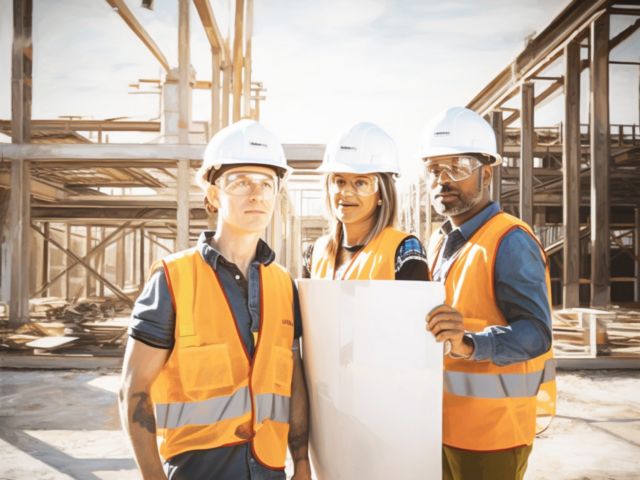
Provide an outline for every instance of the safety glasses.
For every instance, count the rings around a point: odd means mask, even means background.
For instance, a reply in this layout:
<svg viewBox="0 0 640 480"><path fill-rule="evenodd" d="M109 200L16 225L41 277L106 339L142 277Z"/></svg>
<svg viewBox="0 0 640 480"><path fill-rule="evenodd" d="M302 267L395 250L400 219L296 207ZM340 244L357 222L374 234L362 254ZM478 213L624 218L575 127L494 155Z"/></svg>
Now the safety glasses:
<svg viewBox="0 0 640 480"><path fill-rule="evenodd" d="M247 196L253 194L259 190L264 197L269 198L275 197L278 191L278 178L274 175L255 172L231 172L227 174L222 174L214 183L226 193L233 196Z"/></svg>
<svg viewBox="0 0 640 480"><path fill-rule="evenodd" d="M349 180L339 174L330 174L328 178L328 189L330 194L335 194L343 192L347 189L360 196L369 196L375 194L379 188L377 176L361 175L355 177Z"/></svg>
<svg viewBox="0 0 640 480"><path fill-rule="evenodd" d="M444 171L450 179L455 182L466 180L472 175L473 171L484 165L477 159L472 157L462 156L456 156L454 157L440 158L432 160L427 160L425 164L427 179L430 183L436 183L439 179Z"/></svg>

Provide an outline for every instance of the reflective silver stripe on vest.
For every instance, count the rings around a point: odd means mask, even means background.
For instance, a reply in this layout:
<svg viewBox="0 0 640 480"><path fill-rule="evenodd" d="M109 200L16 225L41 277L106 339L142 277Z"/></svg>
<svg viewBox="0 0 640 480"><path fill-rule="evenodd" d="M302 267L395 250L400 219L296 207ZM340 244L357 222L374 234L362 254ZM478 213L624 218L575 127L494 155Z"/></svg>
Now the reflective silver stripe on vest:
<svg viewBox="0 0 640 480"><path fill-rule="evenodd" d="M545 362L544 370L522 374L483 374L449 371L444 371L444 388L446 392L460 396L483 398L533 397L537 395L540 385L545 382L555 379L555 362L552 358Z"/></svg>
<svg viewBox="0 0 640 480"><path fill-rule="evenodd" d="M189 402L181 402L155 405L157 428L176 428L188 425L206 425L241 416L246 413L251 411L250 393L248 387L243 387L230 396L218 397L201 401Z"/></svg>
<svg viewBox="0 0 640 480"><path fill-rule="evenodd" d="M274 394L258 394L256 397L256 422L261 423L266 419L270 419L277 422L288 423L289 421L290 397Z"/></svg>

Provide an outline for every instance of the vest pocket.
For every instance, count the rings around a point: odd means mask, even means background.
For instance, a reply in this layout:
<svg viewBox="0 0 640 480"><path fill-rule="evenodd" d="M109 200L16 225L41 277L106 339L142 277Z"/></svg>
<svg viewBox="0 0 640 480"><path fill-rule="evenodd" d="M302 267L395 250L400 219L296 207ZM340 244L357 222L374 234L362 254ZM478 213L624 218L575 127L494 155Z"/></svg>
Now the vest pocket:
<svg viewBox="0 0 640 480"><path fill-rule="evenodd" d="M291 349L278 346L273 346L273 353L272 369L276 393L290 395L291 384L292 380L293 362L293 354Z"/></svg>
<svg viewBox="0 0 640 480"><path fill-rule="evenodd" d="M201 346L182 348L178 350L178 354L180 369L180 375L185 393L226 389L230 389L234 386L229 350L227 344L213 344Z"/></svg>

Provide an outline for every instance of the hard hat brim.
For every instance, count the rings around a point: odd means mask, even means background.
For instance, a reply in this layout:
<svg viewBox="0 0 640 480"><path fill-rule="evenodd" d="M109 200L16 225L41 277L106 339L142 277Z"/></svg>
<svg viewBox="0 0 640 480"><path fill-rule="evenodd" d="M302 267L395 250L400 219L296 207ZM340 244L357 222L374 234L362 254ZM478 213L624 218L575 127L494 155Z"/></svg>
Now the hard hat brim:
<svg viewBox="0 0 640 480"><path fill-rule="evenodd" d="M318 167L315 171L323 173L343 173L362 174L385 173L399 175L400 173L398 169L391 166L387 169L377 167L373 167L370 165L357 165L342 163L337 163L333 162L328 165L324 164Z"/></svg>
<svg viewBox="0 0 640 480"><path fill-rule="evenodd" d="M422 159L423 161L429 158L446 157L444 156L460 155L476 153L486 155L490 157L492 161L486 165L497 166L502 163L502 157L496 153L484 151L481 149L471 147L467 148L459 148L447 146L448 147L431 147L427 152L422 154Z"/></svg>

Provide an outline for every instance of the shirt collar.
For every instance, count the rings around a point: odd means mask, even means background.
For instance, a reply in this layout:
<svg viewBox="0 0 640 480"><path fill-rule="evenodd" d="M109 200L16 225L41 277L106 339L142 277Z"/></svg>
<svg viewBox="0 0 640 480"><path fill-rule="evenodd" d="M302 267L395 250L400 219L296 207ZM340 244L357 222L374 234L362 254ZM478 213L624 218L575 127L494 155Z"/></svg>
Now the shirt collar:
<svg viewBox="0 0 640 480"><path fill-rule="evenodd" d="M208 263L216 270L220 258L226 261L226 260L218 250L211 245L210 241L215 236L215 231L209 230L205 230L200 235L197 242L197 247L204 260ZM257 244L255 257L253 263L258 263L267 266L275 260L275 253L261 238Z"/></svg>
<svg viewBox="0 0 640 480"><path fill-rule="evenodd" d="M449 235L453 230L457 229L466 241L483 225L496 214L500 212L500 207L498 203L492 201L482 210L473 217L455 229L450 220L446 220L442 225L440 229L442 234Z"/></svg>

